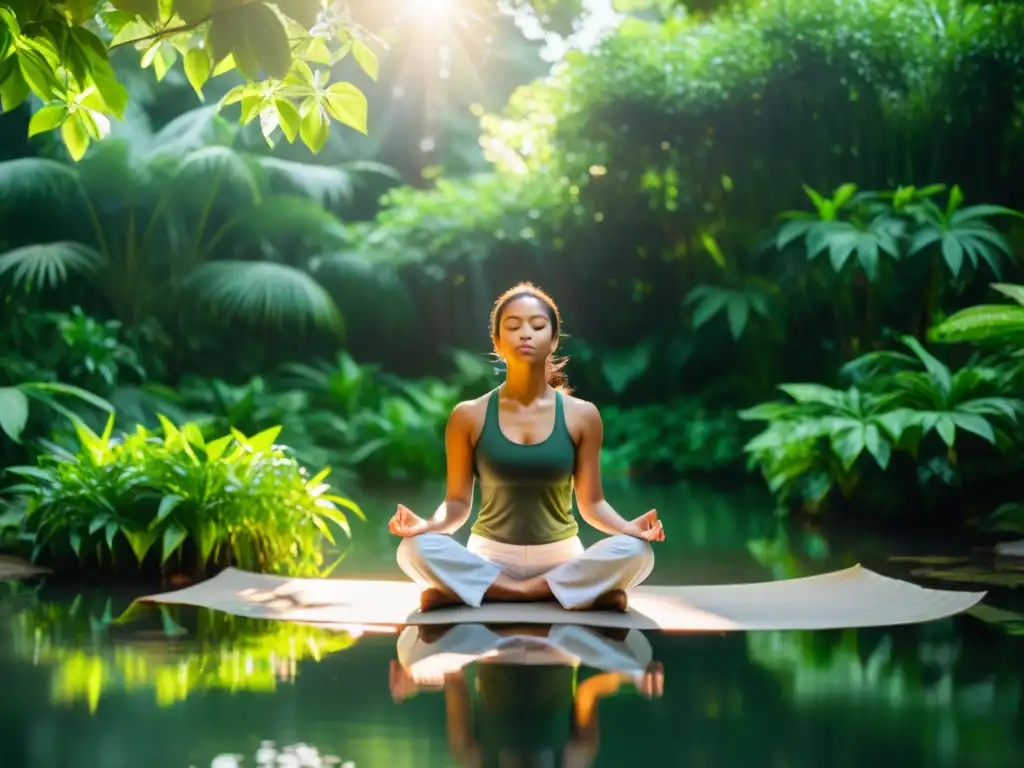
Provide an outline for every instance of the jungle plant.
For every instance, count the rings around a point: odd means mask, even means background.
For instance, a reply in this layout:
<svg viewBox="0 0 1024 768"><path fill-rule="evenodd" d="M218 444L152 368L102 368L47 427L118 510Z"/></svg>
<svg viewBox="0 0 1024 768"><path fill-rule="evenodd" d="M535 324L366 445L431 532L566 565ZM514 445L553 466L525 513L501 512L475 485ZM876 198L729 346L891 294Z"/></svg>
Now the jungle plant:
<svg viewBox="0 0 1024 768"><path fill-rule="evenodd" d="M380 164L362 163L330 167L243 153L234 148L239 131L207 107L181 114L157 133L105 141L76 166L39 158L24 158L0 163L0 217L19 220L19 230L37 239L0 255L0 277L31 291L51 290L83 278L107 300L117 318L132 328L153 314L171 327L198 310L219 319L280 323L287 321L340 329L340 313L325 289L309 274L310 258L296 260L292 253L315 254L331 251L346 242L347 233L325 205L340 206L351 198L357 173L390 173ZM56 219L71 237L62 241L48 241ZM41 208L48 210L44 221L37 217Z"/></svg>
<svg viewBox="0 0 1024 768"><path fill-rule="evenodd" d="M6 113L33 95L45 104L30 121L29 135L58 129L72 159L80 160L92 142L103 138L110 129L110 117L123 119L129 92L118 81L109 57L112 50L132 47L140 53L142 68L152 68L158 80L181 58L189 81L200 96L208 79L235 69L246 80L223 99L224 104L242 103L242 123L258 119L267 136L280 131L290 143L300 138L314 153L324 146L332 119L363 133L367 133L367 99L353 83L330 83L331 67L350 53L368 76L376 80L379 64L374 48L379 41L339 9L323 7L319 0L278 0L272 3L211 0L130 0L25 3L11 0L0 7L0 100Z"/></svg>
<svg viewBox="0 0 1024 768"><path fill-rule="evenodd" d="M64 363L68 360L71 349L54 327L69 320L69 316L59 313L36 313L16 310L0 312L0 398L0 466L25 460L33 438L52 432L57 423L65 420L76 421L92 412L111 414L115 409L108 400L73 383L60 380L62 374L72 373Z"/></svg>
<svg viewBox="0 0 1024 768"><path fill-rule="evenodd" d="M793 401L765 403L740 413L743 419L768 422L765 430L745 446L753 465L759 465L772 491L782 500L802 499L809 509L819 509L835 487L849 498L865 472L864 456L869 456L881 471L888 469L894 451L907 452L918 464L918 482L923 485L934 479L946 483L956 482L957 436L966 433L1004 451L1013 445L1009 432L1024 412L1024 401L1016 396L1013 371L999 366L967 365L953 372L912 337L902 339L913 355L893 352L870 353L849 363L842 372L855 382L846 392L815 384L787 384L780 387ZM937 435L944 452L932 452L925 438Z"/></svg>
<svg viewBox="0 0 1024 768"><path fill-rule="evenodd" d="M457 349L451 353L457 369L448 381L430 378L407 380L381 372L377 366L359 363L346 351L339 352L334 361L286 364L268 377L256 377L237 385L221 380L187 376L174 388L150 383L139 390L121 391L115 401L120 410L144 425L157 423L157 411L194 424L208 438L236 429L246 434L279 426L281 438L297 461L308 468L328 464L345 480L380 481L401 479L418 481L443 475L443 428L452 408L461 399L484 392L493 369L482 359Z"/></svg>
<svg viewBox="0 0 1024 768"><path fill-rule="evenodd" d="M71 554L84 566L119 570L126 547L141 568L148 561L163 566L176 554L179 566L202 570L231 564L246 569L298 575L322 575L334 567L324 568L324 542L335 543L332 525L351 536L346 511L363 516L355 503L333 492L325 482L327 468L311 477L275 442L280 429L275 427L248 438L236 430L215 440L205 440L194 423L177 427L162 417L162 435L140 427L115 439L112 416L99 436L78 422L75 426L79 444L71 451L55 445L32 466L7 468L23 481L5 490L24 503L24 530L35 541L31 559L57 563Z"/></svg>
<svg viewBox="0 0 1024 768"><path fill-rule="evenodd" d="M931 328L929 336L932 340L941 343L960 343L971 342L1010 346L1015 351L1024 347L1024 285L996 283L991 286L1002 295L1013 300L1016 304L985 304L962 309Z"/></svg>
<svg viewBox="0 0 1024 768"><path fill-rule="evenodd" d="M1013 300L1015 304L984 304L960 310L932 328L929 336L939 343L976 343L989 345L1003 351L1006 360L1016 373L1020 372L1021 351L1024 347L1024 286L1015 284L997 284L991 286L1000 293ZM995 530L1024 531L1024 503L1013 501L998 506L985 522L986 527ZM1024 396L1024 389L1018 377L1018 389Z"/></svg>
<svg viewBox="0 0 1024 768"><path fill-rule="evenodd" d="M837 486L844 495L849 495L859 480L858 461L865 454L870 455L880 467L888 466L892 451L892 441L885 435L880 418L888 409L890 398L868 395L855 388L844 391L817 384L784 384L779 387L792 401L764 403L739 413L741 419L768 422L763 431L747 443L744 449L748 454L750 464L759 467L771 491L781 502L802 501L809 511L817 511Z"/></svg>
<svg viewBox="0 0 1024 768"><path fill-rule="evenodd" d="M96 408L110 414L114 411L113 406L105 400L83 389L59 382L37 381L23 381L0 387L0 430L6 438L14 442L20 442L29 420L31 402L37 402L52 411L62 415L75 422L79 422L79 416L60 402L60 397L66 397Z"/></svg>
<svg viewBox="0 0 1024 768"><path fill-rule="evenodd" d="M711 407L699 397L678 398L666 404L633 407L606 407L601 410L604 423L605 448L602 452L602 467L607 476L626 475L636 478L677 477L693 473L712 472L734 465L742 456L744 425L736 419L734 410Z"/></svg>

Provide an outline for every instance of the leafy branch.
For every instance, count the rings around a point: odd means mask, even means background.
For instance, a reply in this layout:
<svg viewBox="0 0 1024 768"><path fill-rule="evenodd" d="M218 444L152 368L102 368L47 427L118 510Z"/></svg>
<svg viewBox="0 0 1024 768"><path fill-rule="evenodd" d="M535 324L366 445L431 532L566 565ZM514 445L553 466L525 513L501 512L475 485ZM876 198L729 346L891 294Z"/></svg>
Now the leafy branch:
<svg viewBox="0 0 1024 768"><path fill-rule="evenodd" d="M108 135L111 116L122 120L129 96L110 65L110 51L130 46L140 52L142 69L152 68L158 81L181 59L186 77L202 101L206 81L234 69L247 81L220 105L241 102L243 124L259 117L265 138L272 144L279 128L289 143L299 139L317 153L326 141L332 120L366 134L368 106L364 92L352 83L329 83L331 67L350 53L371 80L378 79L379 59L369 43L377 38L315 0L51 0L33 5L0 5L0 109L7 112L21 105L32 93L44 103L30 121L29 136L57 130L74 161L81 159L91 144ZM110 40L102 39L93 29L109 32Z"/></svg>

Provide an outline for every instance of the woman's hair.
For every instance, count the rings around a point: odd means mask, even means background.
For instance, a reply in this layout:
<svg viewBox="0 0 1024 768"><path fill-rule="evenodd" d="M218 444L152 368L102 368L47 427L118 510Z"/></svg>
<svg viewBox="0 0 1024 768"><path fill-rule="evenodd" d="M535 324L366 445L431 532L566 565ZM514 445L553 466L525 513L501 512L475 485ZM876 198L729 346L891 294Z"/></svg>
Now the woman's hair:
<svg viewBox="0 0 1024 768"><path fill-rule="evenodd" d="M561 328L561 318L559 310L553 299L541 289L528 282L523 282L514 286L502 294L495 302L490 317L490 330L493 341L497 342L500 330L500 324L504 310L512 302L520 298L531 297L537 299L545 308L552 326L553 339L558 340ZM556 358L550 354L545 363L547 384L567 394L571 392L567 377L563 370L568 360L567 356Z"/></svg>

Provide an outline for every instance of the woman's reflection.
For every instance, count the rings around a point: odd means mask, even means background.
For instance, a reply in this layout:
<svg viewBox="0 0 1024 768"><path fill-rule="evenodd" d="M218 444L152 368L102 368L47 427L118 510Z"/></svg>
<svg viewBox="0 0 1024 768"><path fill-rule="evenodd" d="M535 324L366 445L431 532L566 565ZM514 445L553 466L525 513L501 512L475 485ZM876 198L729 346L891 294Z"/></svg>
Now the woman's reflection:
<svg viewBox="0 0 1024 768"><path fill-rule="evenodd" d="M592 765L599 748L598 702L628 685L647 698L660 697L664 689L661 663L652 661L652 648L644 635L636 630L603 630L567 625L496 628L478 624L449 627L410 627L403 631L397 643L398 660L391 663L390 684L393 697L399 702L421 690L444 690L449 749L462 766L482 767L579 768ZM581 665L601 671L580 681L578 674Z"/></svg>

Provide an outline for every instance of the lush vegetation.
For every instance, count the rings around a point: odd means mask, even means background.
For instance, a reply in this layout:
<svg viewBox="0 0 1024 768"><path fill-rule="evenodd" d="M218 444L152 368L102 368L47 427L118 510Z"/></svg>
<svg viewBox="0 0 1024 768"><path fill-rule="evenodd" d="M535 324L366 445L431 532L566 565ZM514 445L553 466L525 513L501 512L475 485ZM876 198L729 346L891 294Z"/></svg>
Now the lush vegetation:
<svg viewBox="0 0 1024 768"><path fill-rule="evenodd" d="M71 558L86 569L203 570L229 564L312 574L332 564L329 538L346 529L358 484L436 480L443 472L443 425L453 404L494 384L485 321L493 295L522 278L541 283L562 303L572 384L603 408L606 473L644 479L760 472L784 509L964 521L1000 509L991 526L1019 526L1021 379L1019 306L987 306L992 285L1019 302L1022 193L1014 172L1024 163L1022 40L1024 10L1012 2L772 0L722 3L630 2L618 27L588 51L570 50L550 69L511 17L485 2L486 33L472 21L429 30L392 3L351 3L347 18L314 3L4 4L0 11L3 158L0 162L0 462L7 467L2 518L5 541L54 564ZM511 3L549 32L573 29L580 2ZM347 491L319 487L326 466ZM358 130L327 132L328 118ZM286 545L279 531L302 531Z"/></svg>
<svg viewBox="0 0 1024 768"><path fill-rule="evenodd" d="M274 442L281 429L276 427L248 438L237 430L208 442L194 423L178 428L161 415L162 435L155 435L141 426L113 442L113 415L100 436L78 421L74 422L79 444L73 452L54 445L51 452L40 455L35 465L7 468L23 481L6 489L27 500L18 529L19 538L33 543L33 560L46 551L50 563L72 555L82 564L112 567L121 556L132 555L141 567L150 555L163 567L172 557L188 563L187 571L202 571L211 566L235 565L249 570L278 571L309 576L324 574L321 535L334 545L332 525L350 536L349 523L342 509L361 515L359 508L346 498L329 493L324 469L313 478Z"/></svg>

